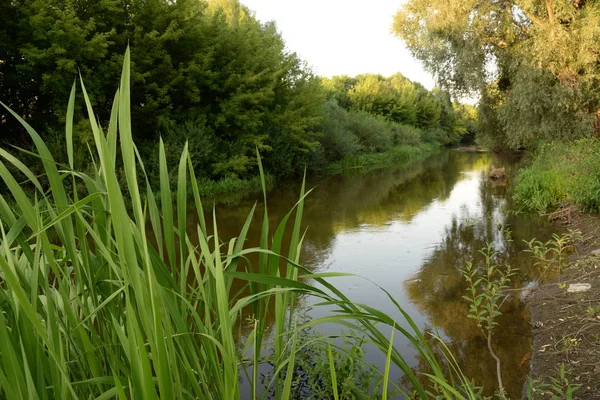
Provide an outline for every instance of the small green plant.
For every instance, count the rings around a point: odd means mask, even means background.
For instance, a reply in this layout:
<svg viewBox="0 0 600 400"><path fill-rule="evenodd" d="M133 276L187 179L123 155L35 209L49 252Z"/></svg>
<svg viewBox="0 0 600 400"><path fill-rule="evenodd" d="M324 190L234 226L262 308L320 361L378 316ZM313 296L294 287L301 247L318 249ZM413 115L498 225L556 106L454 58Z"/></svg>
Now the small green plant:
<svg viewBox="0 0 600 400"><path fill-rule="evenodd" d="M558 343L560 344L560 348L562 352L570 352L579 348L580 344L580 339L575 338L577 337L573 337L570 335L562 335L562 336Z"/></svg>
<svg viewBox="0 0 600 400"><path fill-rule="evenodd" d="M535 265L540 267L542 271L541 277L548 272L555 270L560 274L568 264L568 256L571 251L577 251L576 243L582 241L582 231L569 229L568 232L561 235L553 234L551 239L545 242L534 239L525 242L529 248L525 251L531 253L536 260Z"/></svg>
<svg viewBox="0 0 600 400"><path fill-rule="evenodd" d="M527 387L527 398L530 399L542 398L556 400L572 400L575 392L580 389L581 385L572 384L567 377L568 373L564 364L561 364L557 372L558 376L551 377L549 378L550 382L545 382L537 380L529 380Z"/></svg>
<svg viewBox="0 0 600 400"><path fill-rule="evenodd" d="M593 318L599 315L600 313L600 306L593 306L589 305L587 309L587 313L589 317Z"/></svg>
<svg viewBox="0 0 600 400"><path fill-rule="evenodd" d="M516 274L516 270L507 265L502 266L495 261L497 255L490 243L478 252L484 257L484 268L475 267L472 261L467 262L465 266L461 271L468 285L467 290L468 294L462 297L470 303L468 317L474 319L478 327L487 340L488 350L496 362L499 391L501 398L505 397L505 393L501 370L501 361L494 351L492 344L494 329L498 325L497 318L502 314L500 309L505 297L504 289L509 288L510 277Z"/></svg>

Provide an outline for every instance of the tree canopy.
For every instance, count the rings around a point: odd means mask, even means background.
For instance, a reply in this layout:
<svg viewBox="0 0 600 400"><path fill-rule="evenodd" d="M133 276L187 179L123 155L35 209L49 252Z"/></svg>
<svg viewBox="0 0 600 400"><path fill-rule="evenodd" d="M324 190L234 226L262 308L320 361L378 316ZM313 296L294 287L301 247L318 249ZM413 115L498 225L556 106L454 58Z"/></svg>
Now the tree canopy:
<svg viewBox="0 0 600 400"><path fill-rule="evenodd" d="M479 96L482 128L491 143L514 148L531 145L540 139L564 139L589 135L592 131L592 116L600 106L600 98L597 87L598 81L600 45L600 2L592 0L509 0L490 1L469 0L409 0L395 16L394 32L405 41L412 52L437 78L442 85L456 96Z"/></svg>
<svg viewBox="0 0 600 400"><path fill-rule="evenodd" d="M267 170L274 175L288 175L302 171L305 165L317 168L340 159L370 152L384 152L399 144L417 145L424 142L447 144L456 142L466 130L446 92L439 90L430 91L398 74L388 77L370 74L319 79L298 55L289 50L273 22L262 23L237 0L8 0L0 3L0 99L42 132L46 141L55 144L53 151L65 151L61 142L67 104L73 83L81 75L100 123L107 124L121 71L122 55L129 44L131 51L131 102L133 133L142 158L155 157L158 140L161 136L167 149L167 162L176 163L175 155L187 141L199 176L213 180L224 178L245 179L256 174L255 149L262 151ZM28 147L27 136L21 126L4 111L0 111L0 143ZM74 139L82 144L92 138L87 120L75 122ZM159 160L147 160L148 172L151 176ZM79 153L77 162L89 162L88 155ZM75 102L79 112L85 105L81 97Z"/></svg>
<svg viewBox="0 0 600 400"><path fill-rule="evenodd" d="M372 115L380 116L391 122L403 125L412 126L422 130L427 134L434 132L440 142L447 144L456 143L466 132L466 120L461 119L467 115L458 111L459 104L453 103L448 92L439 88L429 91L420 84L412 82L401 74L397 73L389 77L376 74L363 74L352 78L347 76L337 76L322 79L323 85L327 92L327 97L335 101L342 107L348 110L366 112Z"/></svg>
<svg viewBox="0 0 600 400"><path fill-rule="evenodd" d="M213 162L215 176L243 175L254 162L252 155L257 147L266 151L272 149L274 130L289 139L291 153L314 149L322 101L319 81L297 55L286 50L284 42L273 23L259 23L252 13L236 1L160 0L47 0L12 0L0 4L0 98L21 115L49 129L60 127L73 81L80 71L86 83L86 87L102 122L107 119L118 80L123 53L128 43L132 50L132 113L138 140L156 141L159 135L173 130L175 125L190 122L219 150ZM19 143L14 132L22 132L2 111L1 139Z"/></svg>

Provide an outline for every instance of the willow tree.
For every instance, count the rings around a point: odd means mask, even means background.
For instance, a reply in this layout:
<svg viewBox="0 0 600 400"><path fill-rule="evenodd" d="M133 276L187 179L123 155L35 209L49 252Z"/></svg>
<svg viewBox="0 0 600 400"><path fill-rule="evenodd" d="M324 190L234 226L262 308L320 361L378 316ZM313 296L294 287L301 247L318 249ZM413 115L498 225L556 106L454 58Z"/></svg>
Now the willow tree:
<svg viewBox="0 0 600 400"><path fill-rule="evenodd" d="M436 76L440 84L458 96L479 96L482 125L496 144L509 146L514 148L530 145L540 139L567 139L591 134L593 125L591 119L600 104L600 97L596 89L600 70L600 0L409 0L395 16L394 32L405 41L415 57L423 62L426 68Z"/></svg>

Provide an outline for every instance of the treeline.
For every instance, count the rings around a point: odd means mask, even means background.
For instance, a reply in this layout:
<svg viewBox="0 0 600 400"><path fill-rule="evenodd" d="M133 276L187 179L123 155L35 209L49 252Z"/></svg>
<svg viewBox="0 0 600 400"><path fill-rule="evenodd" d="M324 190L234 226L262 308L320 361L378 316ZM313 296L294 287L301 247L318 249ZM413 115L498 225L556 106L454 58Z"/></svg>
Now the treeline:
<svg viewBox="0 0 600 400"><path fill-rule="evenodd" d="M234 0L77 0L9 0L0 3L0 99L42 132L57 157L64 151L63 136L66 106L74 79L80 72L100 122L107 124L126 46L130 45L132 52L131 102L135 139L153 181L158 161L155 157L159 137L164 140L168 156L178 153L187 140L198 176L209 180L246 179L256 175L255 149L261 151L268 172L275 176L292 175L304 169L322 169L329 163L353 155L386 151L399 144L417 145L424 142L453 143L474 128L472 110L452 104L447 93L437 90L431 92L399 75L388 78L371 75L320 80L295 53L288 51L274 23L260 23L249 10ZM28 146L26 133L3 109L0 113L0 139L3 145ZM87 120L78 120L74 130L74 140L82 144L92 139ZM77 98L75 115L85 115L83 98ZM88 154L76 154L76 164L89 163Z"/></svg>
<svg viewBox="0 0 600 400"><path fill-rule="evenodd" d="M341 76L321 79L327 92L326 133L323 143L328 159L342 158L360 152L381 152L400 144L415 145L422 143L436 143L446 145L472 140L477 131L476 110L472 106L453 103L448 92L437 89L428 92L421 84L412 82L399 73L387 78L380 75L366 74L355 77Z"/></svg>

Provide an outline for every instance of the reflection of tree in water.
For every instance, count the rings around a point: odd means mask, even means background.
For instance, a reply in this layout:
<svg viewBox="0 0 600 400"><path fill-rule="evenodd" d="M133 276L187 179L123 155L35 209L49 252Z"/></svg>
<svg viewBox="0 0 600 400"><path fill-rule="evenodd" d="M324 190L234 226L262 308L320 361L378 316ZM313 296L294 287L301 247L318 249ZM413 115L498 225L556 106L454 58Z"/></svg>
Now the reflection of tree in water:
<svg viewBox="0 0 600 400"><path fill-rule="evenodd" d="M303 226L308 228L303 248L302 262L309 267L322 268L332 250L337 234L364 228L379 229L399 220L409 223L415 216L434 201L445 201L459 182L480 173L479 199L480 207L476 210L463 209L446 228L443 240L423 266L415 281L406 285L408 294L417 307L453 342L454 349L467 373L490 388L495 384L494 366L483 338L472 321L466 317L468 309L461 297L466 287L458 270L489 241L502 251L500 259L522 270L512 281L518 288L538 275L529 257L521 251L525 248L522 240L534 237L545 239L542 222L538 218L512 214L511 185L516 169L514 160L506 160L490 154L472 154L446 151L406 168L385 169L352 176L334 176L307 183L307 187L317 187L306 199ZM504 362L506 383L513 392L518 388L527 372L525 366L519 367L523 357L529 350L529 326L522 303L513 299L505 304L500 330L495 340L497 352ZM220 238L227 240L238 235L249 210L258 200L257 211L247 237L247 247L259 245L262 216L261 196L257 195L236 205L217 205ZM300 184L296 183L280 184L268 194L269 218L273 232L277 224L297 201ZM487 175L492 164L505 167L508 175L504 185L489 181ZM507 225L512 231L513 242L506 241L506 234L503 230Z"/></svg>
<svg viewBox="0 0 600 400"><path fill-rule="evenodd" d="M455 219L447 231L446 239L423 266L416 279L407 283L407 291L412 301L420 311L426 313L434 326L441 330L443 337L451 342L451 349L468 377L472 377L481 385L493 390L496 386L495 365L487 349L487 343L473 321L467 317L469 305L461 298L466 292L466 285L460 271L465 261L471 258L489 240L496 236L495 228L486 229L470 222L460 223ZM504 315L499 319L500 325L494 336L494 349L503 362L503 372L505 384L512 396L517 395L527 373L527 365L519 365L530 350L530 327L524 306L516 297L505 303L503 310ZM492 222L483 222L484 226Z"/></svg>
<svg viewBox="0 0 600 400"><path fill-rule="evenodd" d="M467 376L475 379L477 384L485 386L488 394L492 394L497 386L494 361L489 354L485 339L473 321L467 317L469 304L462 299L467 287L460 271L467 260L473 259L475 265L482 265L482 256L477 252L491 242L498 252L497 263L508 264L521 270L512 280L513 287L522 287L540 274L526 252L523 240L539 235L544 238L549 236L547 225L537 217L517 216L509 211L512 206L510 185L495 185L486 178L487 172L483 170L479 193L481 209L475 211L463 209L460 215L454 216L451 224L446 228L444 239L433 252L414 279L406 283L407 291L413 303L425 314L446 340ZM504 303L502 310L504 314L498 319L499 326L494 334L494 350L502 360L504 382L512 398L519 398L528 372L527 358L531 350L531 334L528 311L517 293ZM423 360L419 360L419 367L427 368ZM505 231L507 227L511 230L510 235Z"/></svg>
<svg viewBox="0 0 600 400"><path fill-rule="evenodd" d="M331 251L335 238L339 233L355 230L364 225L383 227L395 220L409 221L420 211L435 199L442 200L448 197L456 183L462 178L461 171L480 167L489 163L488 156L464 154L447 150L406 167L376 170L361 174L338 175L319 179L315 182L308 181L307 188L316 188L305 200L303 226L308 228L302 251L302 263L309 267L323 267ZM251 208L256 204L256 211L247 236L246 247L259 247L263 214L262 195L257 194L235 204L217 205L216 212L220 239L225 242L238 235ZM269 220L272 234L281 220L297 201L299 196L300 182L280 183L268 196ZM188 233L192 242L197 243L197 216L190 215L188 219ZM242 260L239 265L242 269L258 263L257 256L249 256L248 261ZM207 225L212 228L212 213L207 209ZM287 254L289 250L285 245L290 240L289 235L284 238L283 254ZM235 281L235 292L241 289L242 282ZM252 316L249 309L243 313L243 318Z"/></svg>

